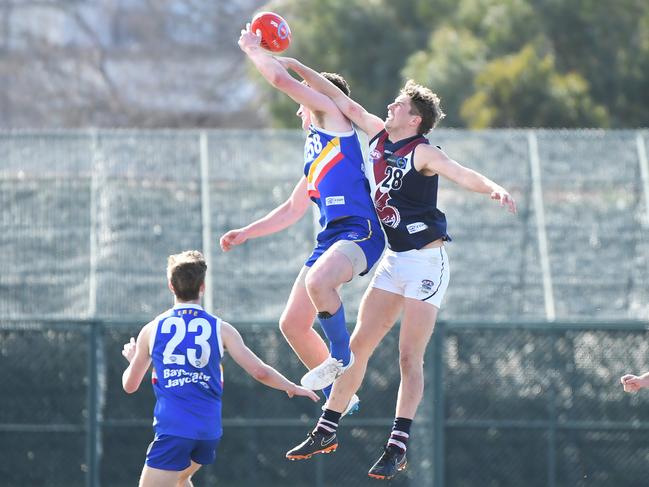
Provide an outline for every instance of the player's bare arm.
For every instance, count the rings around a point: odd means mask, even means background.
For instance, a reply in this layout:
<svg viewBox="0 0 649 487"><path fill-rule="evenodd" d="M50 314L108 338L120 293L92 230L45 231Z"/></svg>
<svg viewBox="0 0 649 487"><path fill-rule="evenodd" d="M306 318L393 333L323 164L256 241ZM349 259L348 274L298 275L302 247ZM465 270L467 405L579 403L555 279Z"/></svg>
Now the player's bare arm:
<svg viewBox="0 0 649 487"><path fill-rule="evenodd" d="M447 156L443 151L436 147L422 144L417 147L414 158L415 168L423 174L428 176L436 174L439 174L452 181L464 188L474 192L490 194L491 199L500 201L501 206L507 207L511 213L516 213L516 204L513 198L506 189L496 183L478 172L462 165Z"/></svg>
<svg viewBox="0 0 649 487"><path fill-rule="evenodd" d="M636 392L643 388L649 387L649 372L638 376L631 374L626 374L621 377L620 381L623 386L623 390L626 392Z"/></svg>
<svg viewBox="0 0 649 487"><path fill-rule="evenodd" d="M343 114L371 138L380 132L384 127L384 121L375 115L370 113L361 105L343 93L331 82L324 77L319 73L295 59L287 57L277 57L283 66L293 71L301 77L314 89L330 98L337 106Z"/></svg>
<svg viewBox="0 0 649 487"><path fill-rule="evenodd" d="M151 364L151 359L149 351L149 342L152 325L151 322L142 328L136 341L131 337L129 343L125 344L122 353L129 362L129 365L123 374L122 380L123 388L127 393L134 393L139 387L143 379Z"/></svg>
<svg viewBox="0 0 649 487"><path fill-rule="evenodd" d="M240 334L233 326L226 322L222 322L221 329L221 335L225 349L229 352L235 362L256 380L268 386L276 389L285 391L289 397L298 396L304 396L309 398L316 402L319 400L318 396L312 391L296 385L273 368L268 365L252 352L245 344Z"/></svg>
<svg viewBox="0 0 649 487"><path fill-rule="evenodd" d="M238 44L253 63L262 76L274 87L283 92L296 102L318 115L319 122L327 129L344 131L349 129L348 122L331 99L308 86L301 83L291 76L286 69L280 62L261 47L261 34L250 32L250 24L247 24L246 29L242 30Z"/></svg>
<svg viewBox="0 0 649 487"><path fill-rule="evenodd" d="M220 244L223 251L229 251L235 246L240 245L249 239L263 236L278 232L292 225L301 219L309 207L310 201L307 191L307 181L305 177L302 177L295 187L287 200L260 219L244 227L229 231L221 237Z"/></svg>

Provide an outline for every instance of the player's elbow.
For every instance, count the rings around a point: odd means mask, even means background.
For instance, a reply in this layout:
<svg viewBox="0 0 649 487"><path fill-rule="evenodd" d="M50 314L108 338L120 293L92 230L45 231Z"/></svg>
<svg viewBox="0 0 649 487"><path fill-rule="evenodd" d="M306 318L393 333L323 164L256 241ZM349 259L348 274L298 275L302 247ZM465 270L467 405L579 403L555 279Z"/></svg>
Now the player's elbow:
<svg viewBox="0 0 649 487"><path fill-rule="evenodd" d="M281 91L286 91L291 83L295 81L291 78L286 71L274 71L271 75L269 81L271 85Z"/></svg>
<svg viewBox="0 0 649 487"><path fill-rule="evenodd" d="M367 112L363 108L356 104L352 102L344 95L341 95L334 100L334 101L344 115L356 125L359 126L363 126L364 116Z"/></svg>
<svg viewBox="0 0 649 487"><path fill-rule="evenodd" d="M337 105L343 113L349 116L353 115L354 116L358 116L362 113L358 106L353 103L345 96L341 94L338 94L332 98Z"/></svg>
<svg viewBox="0 0 649 487"><path fill-rule="evenodd" d="M309 207L296 202L291 202L287 209L286 217L290 224L294 224L302 218L306 212Z"/></svg>
<svg viewBox="0 0 649 487"><path fill-rule="evenodd" d="M128 394L131 394L137 391L139 387L139 384L136 384L130 381L126 380L127 381L123 381L123 387L124 391Z"/></svg>
<svg viewBox="0 0 649 487"><path fill-rule="evenodd" d="M268 380L270 374L268 366L264 365L260 365L256 367L255 367L253 371L251 373L252 377L259 382L263 383Z"/></svg>

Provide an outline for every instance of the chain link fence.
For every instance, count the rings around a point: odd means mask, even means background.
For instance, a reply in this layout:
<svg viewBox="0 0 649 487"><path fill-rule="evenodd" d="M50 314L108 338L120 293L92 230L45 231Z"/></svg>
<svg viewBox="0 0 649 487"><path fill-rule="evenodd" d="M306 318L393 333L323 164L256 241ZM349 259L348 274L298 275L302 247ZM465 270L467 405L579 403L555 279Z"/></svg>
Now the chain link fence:
<svg viewBox="0 0 649 487"><path fill-rule="evenodd" d="M440 323L436 331L426 362L427 390L413 427L408 469L394 484L407 486L497 487L522 485L543 487L642 486L649 475L647 433L649 426L649 396L624 394L617 380L629 370L644 370L649 349L648 323ZM127 395L121 390L121 376L126 364L120 352L122 344L140 328L134 321L60 321L32 319L3 321L0 327L0 367L3 377L3 393L0 397L1 472L5 486L135 486L152 433L151 423L154 400L150 385L144 382L137 394ZM390 430L398 384L397 330L392 330L373 357L361 391L361 412L341 421L339 450L334 454L294 463L283 458L286 451L302 440L320 414L319 406L301 398L289 399L282 393L259 385L225 358L224 433L216 463L196 474L196 485L251 486L360 486L375 484L365 473L377 458ZM289 377L298 378L303 372L273 323L249 323L238 326L249 346Z"/></svg>
<svg viewBox="0 0 649 487"><path fill-rule="evenodd" d="M264 215L287 197L301 175L303 134L293 131L86 131L53 133L0 132L0 378L0 477L4 486L134 486L151 438L152 391L146 384L132 397L121 391L121 345L151 317L171 305L164 272L167 255L191 248L204 250L210 262L206 307L239 327L253 350L294 380L304 373L276 326L293 281L314 243L314 220L308 216L282 233L251 241L225 254L217 248L222 233ZM649 135L642 131L434 131L430 138L451 156L509 188L520 206L517 217L504 212L484 195L472 194L443 179L438 200L449 221L452 279L426 365L427 389L413 432L409 471L393 482L398 485L446 487L499 486L641 486L647 476L645 394L624 395L616 382L623 373L647 370L649 303L649 179L646 150ZM249 486L371 486L365 476L389 433L398 383L397 335L393 330L372 359L361 394L362 414L343 419L339 452L307 462L286 463L284 452L302 439L320 412L318 406L260 386L227 361L224 412L225 435L216 464L197 474L197 485ZM367 275L342 288L351 328Z"/></svg>
<svg viewBox="0 0 649 487"><path fill-rule="evenodd" d="M74 318L154 313L168 304L163 271L167 254L190 248L201 248L210 258L211 291L206 304L240 319L273 321L278 319L294 278L314 243L314 220L307 217L282 233L251 241L225 255L218 247L218 238L229 229L249 223L285 200L301 175L303 135L296 131L90 131L53 133L0 132L0 214L1 316L49 315ZM647 131L474 131L435 130L430 139L453 157L509 188L518 201L519 214L514 218L483 195L467 192L448 180L441 180L439 206L446 212L454 241L447 246L454 278L442 313L445 319L647 319L649 315L649 172L646 153ZM355 315L360 296L369 281L368 277L355 280L343 290L350 317Z"/></svg>

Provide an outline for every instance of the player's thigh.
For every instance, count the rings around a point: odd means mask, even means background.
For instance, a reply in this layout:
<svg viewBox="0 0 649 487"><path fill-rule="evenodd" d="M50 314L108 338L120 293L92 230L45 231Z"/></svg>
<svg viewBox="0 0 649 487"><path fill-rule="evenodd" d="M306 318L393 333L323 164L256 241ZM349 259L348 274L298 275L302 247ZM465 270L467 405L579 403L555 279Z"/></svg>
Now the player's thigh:
<svg viewBox="0 0 649 487"><path fill-rule="evenodd" d="M287 328L304 330L312 327L316 314L316 310L307 292L305 285L305 277L309 270L309 267L304 267L296 279L279 322L283 330Z"/></svg>
<svg viewBox="0 0 649 487"><path fill-rule="evenodd" d="M332 252L336 252L345 255L352 265L352 277L358 275L364 274L368 269L368 259L366 253L367 250L361 246L366 242L358 242L342 239L344 240L339 240L334 243L329 250ZM373 266L375 259L371 261Z"/></svg>
<svg viewBox="0 0 649 487"><path fill-rule="evenodd" d="M404 302L403 296L377 288L368 287L362 298L358 314L357 322L351 337L351 347L353 351L369 357L389 330L393 327L402 309Z"/></svg>
<svg viewBox="0 0 649 487"><path fill-rule="evenodd" d="M450 265L447 253L444 247L417 250L401 253L398 257L398 269L404 285L404 297L418 301L425 302L440 309L450 281Z"/></svg>
<svg viewBox="0 0 649 487"><path fill-rule="evenodd" d="M399 350L401 359L417 363L423 360L426 348L433 333L438 313L438 308L432 305L427 302L411 298L405 298L404 309L401 324L399 340Z"/></svg>
<svg viewBox="0 0 649 487"><path fill-rule="evenodd" d="M306 279L307 287L330 288L336 288L342 284L350 281L354 275L353 263L347 253L340 250L338 246L334 245L324 252L313 265L307 274ZM352 243L350 245L357 245Z"/></svg>
<svg viewBox="0 0 649 487"><path fill-rule="evenodd" d="M180 472L178 471L162 470L145 465L143 468L139 483L139 487L175 487L178 483Z"/></svg>

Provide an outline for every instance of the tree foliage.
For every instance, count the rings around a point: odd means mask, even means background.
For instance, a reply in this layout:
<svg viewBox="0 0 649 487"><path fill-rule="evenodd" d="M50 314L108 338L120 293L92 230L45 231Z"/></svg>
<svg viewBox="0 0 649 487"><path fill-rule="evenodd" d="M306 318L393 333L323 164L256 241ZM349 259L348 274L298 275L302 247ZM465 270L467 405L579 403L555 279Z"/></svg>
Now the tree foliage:
<svg viewBox="0 0 649 487"><path fill-rule="evenodd" d="M471 94L473 82L477 74L481 72L487 62L487 47L468 30L457 30L448 26L443 26L432 34L426 49L418 51L410 56L402 72L404 78L416 80L421 83L434 89L441 99L443 108L447 115L444 124L452 126L459 126L463 125L459 110L464 99Z"/></svg>
<svg viewBox="0 0 649 487"><path fill-rule="evenodd" d="M395 97L401 84L400 72L406 55L414 50L419 40L416 35L424 30L422 25L419 29L412 28L405 18L400 22L396 21L401 12L390 6L390 2L379 0L368 1L364 0L289 0L274 3L268 6L288 18L293 34L293 42L286 55L295 57L318 71L337 72L344 76L350 85L353 96L369 110L381 116L385 115L387 103ZM271 112L278 125L295 127L295 104L282 95L278 96L274 94Z"/></svg>
<svg viewBox="0 0 649 487"><path fill-rule="evenodd" d="M567 127L595 126L602 127L608 125L608 116L605 108L595 103L590 96L588 83L582 76L576 73L561 74L557 72L553 54L541 55L533 45L527 45L519 53L499 58L486 65L475 81L475 93L462 104L461 115L470 128L533 126L543 126L552 120L556 126Z"/></svg>
<svg viewBox="0 0 649 487"><path fill-rule="evenodd" d="M255 11L274 10L286 17L293 31L293 46L286 52L318 70L338 72L348 79L354 97L373 113L384 117L387 105L409 77L440 93L446 116L444 127L562 126L630 127L649 126L649 2L645 0L426 0L274 0L263 5L264 0L209 1L205 0L99 0L92 2L77 0L22 0L0 4L0 128L104 126L192 127L201 126L256 127L269 125L296 128L295 103L260 79L236 45L238 33ZM528 77L528 70L541 78Z"/></svg>
<svg viewBox="0 0 649 487"><path fill-rule="evenodd" d="M649 125L649 88L649 2L642 0L621 0L614 4L593 0L461 0L453 2L448 0L280 0L268 5L289 17L295 41L287 55L295 56L315 69L340 72L352 85L352 96L377 115L384 116L386 106L406 79L413 78L439 93L447 115L446 126L485 127L537 126L550 127L629 127ZM271 109L277 124L295 126L289 119L286 101L274 95Z"/></svg>

